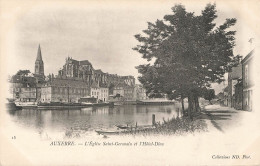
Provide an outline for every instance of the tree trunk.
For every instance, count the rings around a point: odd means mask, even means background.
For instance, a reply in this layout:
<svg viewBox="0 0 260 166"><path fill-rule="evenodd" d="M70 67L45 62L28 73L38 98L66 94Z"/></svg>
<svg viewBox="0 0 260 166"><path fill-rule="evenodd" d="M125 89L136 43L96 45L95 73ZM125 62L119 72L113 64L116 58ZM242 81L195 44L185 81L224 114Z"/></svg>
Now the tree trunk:
<svg viewBox="0 0 260 166"><path fill-rule="evenodd" d="M192 98L190 94L188 97L188 116L191 120L191 113L193 109L192 107L193 103L192 105Z"/></svg>
<svg viewBox="0 0 260 166"><path fill-rule="evenodd" d="M197 112L201 112L201 109L199 105L199 100L198 96L195 96L195 107Z"/></svg>
<svg viewBox="0 0 260 166"><path fill-rule="evenodd" d="M188 97L188 114L189 118L193 119L192 118L192 116L191 116L193 112L200 112L201 110L199 104L198 97L195 93L191 92Z"/></svg>
<svg viewBox="0 0 260 166"><path fill-rule="evenodd" d="M184 112L184 108L185 110L184 105L183 95L181 95L181 100L182 108L182 112Z"/></svg>

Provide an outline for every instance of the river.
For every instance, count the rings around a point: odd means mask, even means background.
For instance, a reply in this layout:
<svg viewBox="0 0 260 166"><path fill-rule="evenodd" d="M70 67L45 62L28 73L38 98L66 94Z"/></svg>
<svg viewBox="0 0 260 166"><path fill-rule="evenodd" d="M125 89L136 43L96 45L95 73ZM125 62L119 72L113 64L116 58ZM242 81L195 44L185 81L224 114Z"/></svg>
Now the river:
<svg viewBox="0 0 260 166"><path fill-rule="evenodd" d="M21 128L30 130L44 137L59 138L68 136L69 137L78 137L91 136L96 135L95 130L110 130L115 129L115 125L126 125L133 126L137 123L139 125L152 125L152 114L155 114L156 122L162 122L164 118L167 122L167 120L177 116L177 110L178 106L173 104L174 105L128 105L116 106L112 108L108 107L85 108L76 110L48 110L26 109L14 111L9 111L10 118L15 124L20 126Z"/></svg>

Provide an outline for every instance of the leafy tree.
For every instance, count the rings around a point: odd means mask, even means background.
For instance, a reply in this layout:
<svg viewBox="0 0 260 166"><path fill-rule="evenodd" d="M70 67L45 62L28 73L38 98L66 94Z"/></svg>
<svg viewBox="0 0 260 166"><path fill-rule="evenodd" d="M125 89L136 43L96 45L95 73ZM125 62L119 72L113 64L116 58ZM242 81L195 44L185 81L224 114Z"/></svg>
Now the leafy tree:
<svg viewBox="0 0 260 166"><path fill-rule="evenodd" d="M210 104L212 104L211 101L211 100L215 98L215 90L213 89L205 89L203 92L204 99L209 100Z"/></svg>
<svg viewBox="0 0 260 166"><path fill-rule="evenodd" d="M18 79L18 78L22 79L20 78L24 78L28 76L30 75L28 74L32 73L28 70L19 70L19 72L18 70L16 74L9 77L8 80L9 82L13 82L13 81Z"/></svg>
<svg viewBox="0 0 260 166"><path fill-rule="evenodd" d="M31 73L30 70L20 70L14 75L21 76L29 76L27 75Z"/></svg>
<svg viewBox="0 0 260 166"><path fill-rule="evenodd" d="M172 9L173 14L164 16L164 20L158 20L154 23L148 22L148 28L143 31L144 35L138 34L134 37L141 43L133 48L141 54L143 58L149 61L154 60L154 64L151 63L137 66L138 72L142 75L137 79L142 83L149 93L151 92L166 93L168 96L181 97L181 99L188 97L188 113L191 118L192 111L200 111L198 96L200 98L202 89L210 87L210 82L222 82L224 79L224 73L230 71L231 67L238 63L239 57L233 55L233 48L235 45L235 31L228 31L228 29L237 23L235 18L227 19L221 26L216 26L214 21L217 17L216 5L208 4L198 17L192 12L187 12L184 6L180 5L175 5Z"/></svg>

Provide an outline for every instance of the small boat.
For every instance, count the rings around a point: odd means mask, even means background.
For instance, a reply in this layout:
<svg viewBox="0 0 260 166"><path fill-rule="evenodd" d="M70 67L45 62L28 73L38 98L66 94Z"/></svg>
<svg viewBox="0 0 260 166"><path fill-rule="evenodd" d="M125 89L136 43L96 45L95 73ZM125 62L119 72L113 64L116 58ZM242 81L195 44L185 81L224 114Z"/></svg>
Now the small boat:
<svg viewBox="0 0 260 166"><path fill-rule="evenodd" d="M82 105L92 106L93 104L94 103L86 102L81 102Z"/></svg>
<svg viewBox="0 0 260 166"><path fill-rule="evenodd" d="M121 102L114 102L113 105L116 106L120 106L124 104Z"/></svg>
<svg viewBox="0 0 260 166"><path fill-rule="evenodd" d="M19 102L15 102L15 104L17 107L26 108L37 108L37 102L23 102L17 101Z"/></svg>
<svg viewBox="0 0 260 166"><path fill-rule="evenodd" d="M127 124L127 126L120 125L116 125L117 128L122 129L129 129L130 128Z"/></svg>
<svg viewBox="0 0 260 166"><path fill-rule="evenodd" d="M155 128L155 126L153 125L142 125L138 126L132 126L133 131L134 129L137 130L146 129ZM131 128L131 126L125 125L127 126L123 125L114 125L118 128L121 129L125 129L130 130Z"/></svg>
<svg viewBox="0 0 260 166"><path fill-rule="evenodd" d="M108 131L98 130L94 130L100 135L113 135L121 133L118 131Z"/></svg>

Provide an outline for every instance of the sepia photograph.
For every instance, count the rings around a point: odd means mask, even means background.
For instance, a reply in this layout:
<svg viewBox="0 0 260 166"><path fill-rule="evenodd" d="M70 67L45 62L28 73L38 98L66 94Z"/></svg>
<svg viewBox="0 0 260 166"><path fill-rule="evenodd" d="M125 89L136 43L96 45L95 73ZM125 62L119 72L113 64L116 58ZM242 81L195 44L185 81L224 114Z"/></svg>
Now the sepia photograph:
<svg viewBox="0 0 260 166"><path fill-rule="evenodd" d="M116 165L120 166L139 165L260 165L260 114L258 100L259 96L260 70L257 66L260 56L260 0L230 0L197 0L193 1L181 0L152 1L148 0L131 1L107 0L71 0L37 1L0 0L0 75L1 81L0 92L0 166L41 166Z"/></svg>

